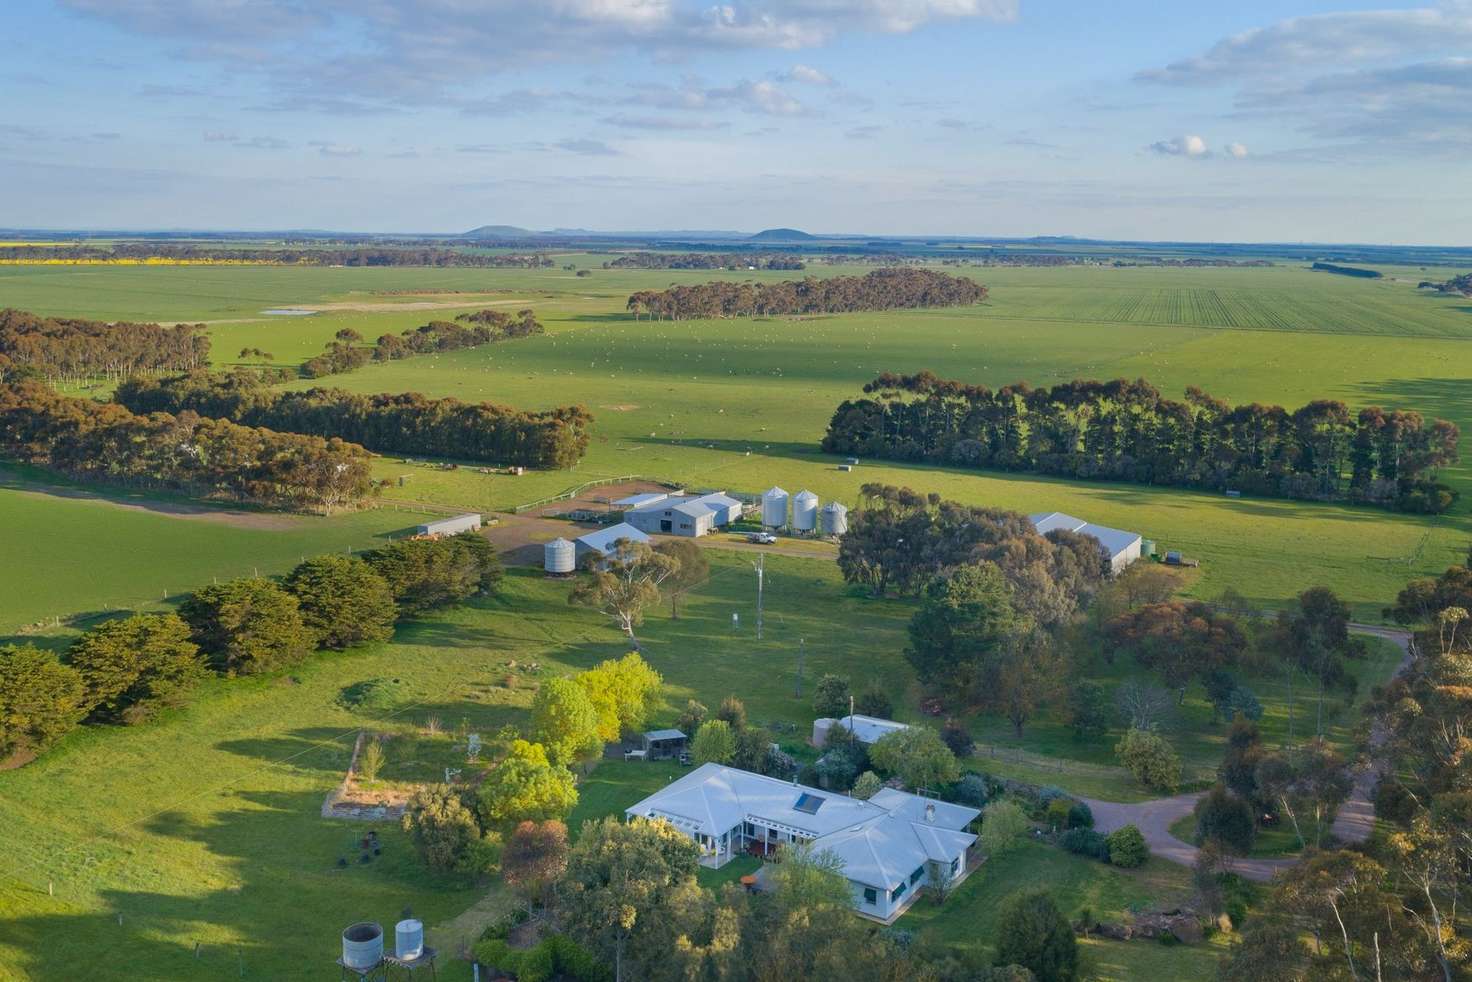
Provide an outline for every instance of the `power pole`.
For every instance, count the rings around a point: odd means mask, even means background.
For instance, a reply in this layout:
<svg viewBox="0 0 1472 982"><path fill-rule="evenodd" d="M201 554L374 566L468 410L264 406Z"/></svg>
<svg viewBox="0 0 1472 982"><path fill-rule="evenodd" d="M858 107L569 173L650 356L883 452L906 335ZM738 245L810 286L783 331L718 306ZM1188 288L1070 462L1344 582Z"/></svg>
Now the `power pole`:
<svg viewBox="0 0 1472 982"><path fill-rule="evenodd" d="M758 554L758 559L754 565L757 575L756 637L760 641L763 636L763 609L764 587L764 552Z"/></svg>

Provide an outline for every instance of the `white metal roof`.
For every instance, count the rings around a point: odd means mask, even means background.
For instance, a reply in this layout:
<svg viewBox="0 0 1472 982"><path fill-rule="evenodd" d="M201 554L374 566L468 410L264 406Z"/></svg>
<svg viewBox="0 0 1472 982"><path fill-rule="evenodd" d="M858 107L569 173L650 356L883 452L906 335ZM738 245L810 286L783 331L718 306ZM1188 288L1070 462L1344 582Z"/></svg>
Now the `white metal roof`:
<svg viewBox="0 0 1472 982"><path fill-rule="evenodd" d="M904 881L927 860L946 862L961 856L977 837L961 830L981 813L977 810L928 800L891 788L867 801L709 762L625 810L628 816L663 818L687 832L718 836L751 819L812 839L814 849L833 851L844 864L844 875L855 882L887 890ZM926 821L928 804L934 804L933 821Z"/></svg>
<svg viewBox="0 0 1472 982"><path fill-rule="evenodd" d="M686 735L682 730L670 728L672 729L664 729L648 731L643 734L649 740L662 740L685 739Z"/></svg>
<svg viewBox="0 0 1472 982"><path fill-rule="evenodd" d="M714 509L701 500L689 500L673 506L670 510L689 517L697 518L714 513Z"/></svg>
<svg viewBox="0 0 1472 982"><path fill-rule="evenodd" d="M626 509L637 509L665 499L670 496L668 492L647 492L633 495L613 501L612 505Z"/></svg>
<svg viewBox="0 0 1472 982"><path fill-rule="evenodd" d="M577 542L602 554L607 554L618 539L625 539L646 543L650 540L647 534L627 523L621 523L594 531L578 537Z"/></svg>
<svg viewBox="0 0 1472 982"><path fill-rule="evenodd" d="M908 725L895 721L858 714L840 718L837 723L849 731L861 742L870 745L889 733L907 729Z"/></svg>
<svg viewBox="0 0 1472 982"><path fill-rule="evenodd" d="M1045 535L1051 531L1060 529L1094 537L1110 558L1120 555L1142 539L1139 534L1094 524L1061 512L1031 514L1029 518L1039 533Z"/></svg>

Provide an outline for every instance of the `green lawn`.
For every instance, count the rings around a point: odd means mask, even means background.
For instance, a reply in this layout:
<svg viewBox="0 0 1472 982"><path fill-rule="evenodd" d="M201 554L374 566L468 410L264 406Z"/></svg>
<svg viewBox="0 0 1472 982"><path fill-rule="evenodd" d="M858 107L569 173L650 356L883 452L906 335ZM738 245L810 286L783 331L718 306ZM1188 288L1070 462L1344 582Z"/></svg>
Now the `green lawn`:
<svg viewBox="0 0 1472 982"><path fill-rule="evenodd" d="M348 549L371 549L423 521L422 512L390 506L325 518L249 512L223 516L183 515L170 511L176 507L218 509L223 506L107 489L82 488L32 468L0 466L0 557L0 638L14 633L24 625L108 610L151 606L216 579L285 572L305 556Z"/></svg>
<svg viewBox="0 0 1472 982"><path fill-rule="evenodd" d="M990 954L1001 904L1010 894L1031 888L1046 888L1066 917L1072 919L1086 908L1101 919L1122 920L1134 911L1184 903L1191 893L1189 869L1155 858L1138 870L1123 870L1043 844L1024 842L1012 851L987 861L940 905L921 899L902 917L897 926L918 932L922 939L958 948L977 949ZM1081 942L1082 978L1131 980L1148 978L1205 980L1214 977L1215 963L1222 950L1219 944L1166 947L1151 941L1116 942L1097 940Z"/></svg>
<svg viewBox="0 0 1472 982"><path fill-rule="evenodd" d="M1248 856L1258 858L1273 858L1300 854L1302 850L1291 823L1285 819L1276 828L1258 829ZM1169 826L1171 834L1185 842L1193 842L1196 830L1195 816L1186 816ZM1304 835L1312 844L1315 834L1315 824L1311 820L1304 823Z"/></svg>

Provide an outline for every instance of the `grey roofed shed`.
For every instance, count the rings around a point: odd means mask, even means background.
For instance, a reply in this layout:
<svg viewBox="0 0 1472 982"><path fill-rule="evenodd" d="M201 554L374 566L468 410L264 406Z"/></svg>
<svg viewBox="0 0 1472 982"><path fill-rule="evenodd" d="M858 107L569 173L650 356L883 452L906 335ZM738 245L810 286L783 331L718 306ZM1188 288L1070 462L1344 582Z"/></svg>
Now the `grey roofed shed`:
<svg viewBox="0 0 1472 982"><path fill-rule="evenodd" d="M602 555L607 555L617 540L624 539L647 543L650 539L644 532L626 523L621 523L594 531L579 537L574 541L579 558L590 551L594 551Z"/></svg>
<svg viewBox="0 0 1472 982"><path fill-rule="evenodd" d="M687 750L688 736L679 729L669 728L649 731L642 734L642 743L647 759L662 759L677 756Z"/></svg>

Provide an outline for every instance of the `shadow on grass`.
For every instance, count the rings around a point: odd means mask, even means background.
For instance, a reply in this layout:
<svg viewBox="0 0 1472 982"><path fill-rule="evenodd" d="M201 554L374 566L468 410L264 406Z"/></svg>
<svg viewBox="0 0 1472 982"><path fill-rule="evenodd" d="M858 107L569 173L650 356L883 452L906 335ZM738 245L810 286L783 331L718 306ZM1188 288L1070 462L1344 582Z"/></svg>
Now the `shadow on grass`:
<svg viewBox="0 0 1472 982"><path fill-rule="evenodd" d="M205 818L181 811L167 811L147 821L139 832L161 840L155 849L135 849L129 840L126 879L139 882L176 876L179 870L158 868L197 848L225 860L235 882L220 888L218 878L172 892L107 889L87 894L85 913L66 899L66 886L53 899L43 888L19 887L24 915L6 920L6 944L21 953L13 968L30 978L283 979L332 977L340 929L359 920L373 920L390 927L407 906L432 923L454 915L476 899L472 883L427 871L395 823L378 824L382 853L362 864L359 841L370 825L320 819L321 796L314 792L252 792L226 792L230 802Z"/></svg>

